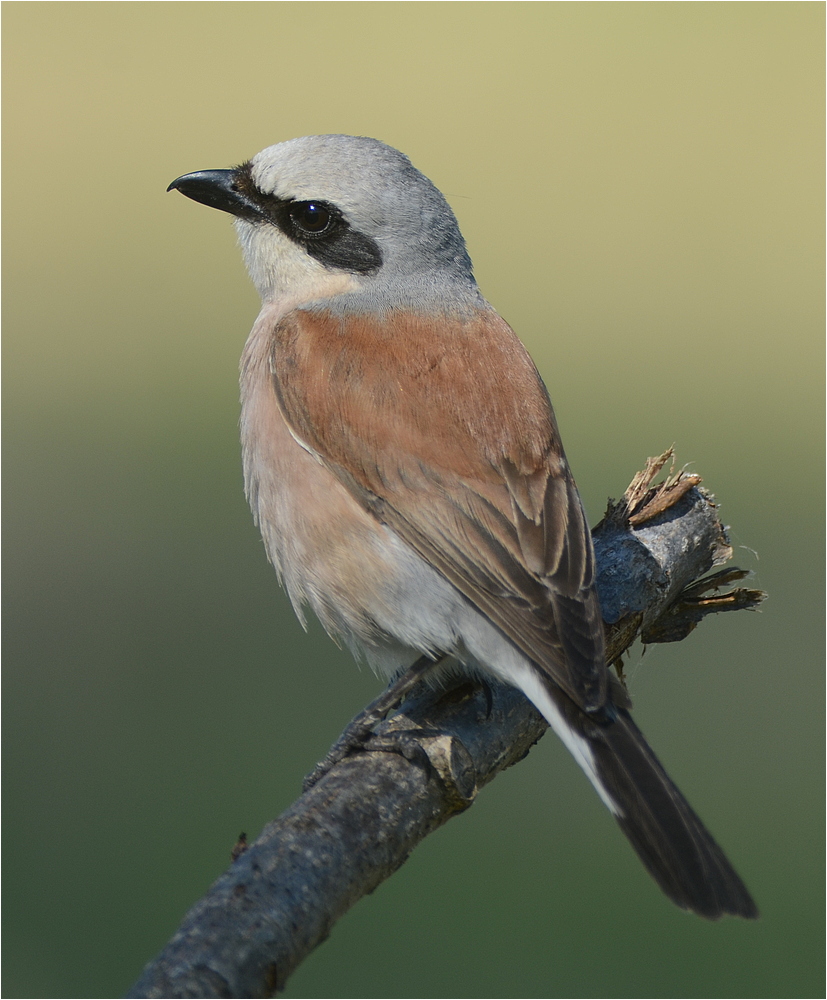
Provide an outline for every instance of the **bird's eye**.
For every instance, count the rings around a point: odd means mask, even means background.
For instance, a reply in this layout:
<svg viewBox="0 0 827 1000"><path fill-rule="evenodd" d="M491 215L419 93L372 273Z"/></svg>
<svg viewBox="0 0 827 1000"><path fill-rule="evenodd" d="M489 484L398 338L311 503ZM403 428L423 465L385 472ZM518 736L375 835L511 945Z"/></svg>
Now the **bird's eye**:
<svg viewBox="0 0 827 1000"><path fill-rule="evenodd" d="M320 235L329 229L332 223L332 213L323 203L312 202L297 202L290 208L290 216L293 223L303 232L310 235Z"/></svg>

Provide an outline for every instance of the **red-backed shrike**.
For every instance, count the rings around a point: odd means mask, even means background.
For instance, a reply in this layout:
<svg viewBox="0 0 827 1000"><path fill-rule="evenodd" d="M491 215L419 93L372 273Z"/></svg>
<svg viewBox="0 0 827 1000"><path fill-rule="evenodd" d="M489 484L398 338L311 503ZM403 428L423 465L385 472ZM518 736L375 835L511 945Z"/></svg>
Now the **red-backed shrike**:
<svg viewBox="0 0 827 1000"><path fill-rule="evenodd" d="M705 917L758 915L754 903L725 856L664 771L631 718L606 666L590 532L544 385L524 346L480 293L457 221L442 194L401 153L373 139L329 134L296 139L267 148L238 168L188 173L170 184L185 196L234 215L246 265L264 303L246 345L241 364L241 430L246 491L267 550L299 616L308 604L328 630L379 671L391 677L424 655L449 655L467 669L515 686L533 702L575 758L655 879L674 902Z"/></svg>

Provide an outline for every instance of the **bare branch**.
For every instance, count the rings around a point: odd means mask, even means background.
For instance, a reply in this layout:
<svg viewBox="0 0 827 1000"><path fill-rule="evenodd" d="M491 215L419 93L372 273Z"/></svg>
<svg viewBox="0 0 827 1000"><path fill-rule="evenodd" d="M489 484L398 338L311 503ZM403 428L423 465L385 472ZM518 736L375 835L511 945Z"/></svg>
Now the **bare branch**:
<svg viewBox="0 0 827 1000"><path fill-rule="evenodd" d="M459 677L451 688L437 692L425 690L407 700L395 716L380 725L363 752L340 761L251 844L237 843L232 865L190 911L164 951L145 970L128 997L269 997L275 995L307 954L328 936L334 924L351 906L399 868L422 838L473 803L477 791L504 769L522 759L547 728L544 720L516 689L496 686L488 690ZM651 481L672 456L671 449L638 474L621 502L611 505L594 533L600 597L606 626L610 662L619 667L621 656L641 633L648 642L683 639L707 612L757 606L764 595L755 591L708 594L746 575L735 569L699 580L711 569L727 561L733 554L712 498L697 486L701 478L677 473L653 489Z"/></svg>

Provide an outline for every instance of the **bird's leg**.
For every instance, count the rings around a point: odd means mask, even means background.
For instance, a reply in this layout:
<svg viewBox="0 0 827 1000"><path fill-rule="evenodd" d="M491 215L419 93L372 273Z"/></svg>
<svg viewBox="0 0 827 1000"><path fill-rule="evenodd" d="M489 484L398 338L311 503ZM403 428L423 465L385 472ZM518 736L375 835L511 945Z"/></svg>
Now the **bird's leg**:
<svg viewBox="0 0 827 1000"><path fill-rule="evenodd" d="M361 711L348 725L342 734L326 755L303 781L303 791L306 791L314 785L336 764L354 751L362 749L376 726L393 710L399 706L418 683L439 663L446 657L444 653L435 658L424 655L419 658L392 683L384 692Z"/></svg>

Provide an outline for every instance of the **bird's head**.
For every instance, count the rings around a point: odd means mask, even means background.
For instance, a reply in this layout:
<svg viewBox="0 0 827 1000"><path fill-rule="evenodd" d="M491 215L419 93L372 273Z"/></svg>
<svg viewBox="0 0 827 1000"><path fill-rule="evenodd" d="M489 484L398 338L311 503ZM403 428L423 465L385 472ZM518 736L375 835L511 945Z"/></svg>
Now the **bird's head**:
<svg viewBox="0 0 827 1000"><path fill-rule="evenodd" d="M265 303L284 297L303 301L345 293L358 294L362 307L385 309L477 294L470 260L454 214L438 189L400 152L375 139L342 135L323 135L294 139L267 148L239 167L188 173L172 182L169 188L234 216L248 270Z"/></svg>

